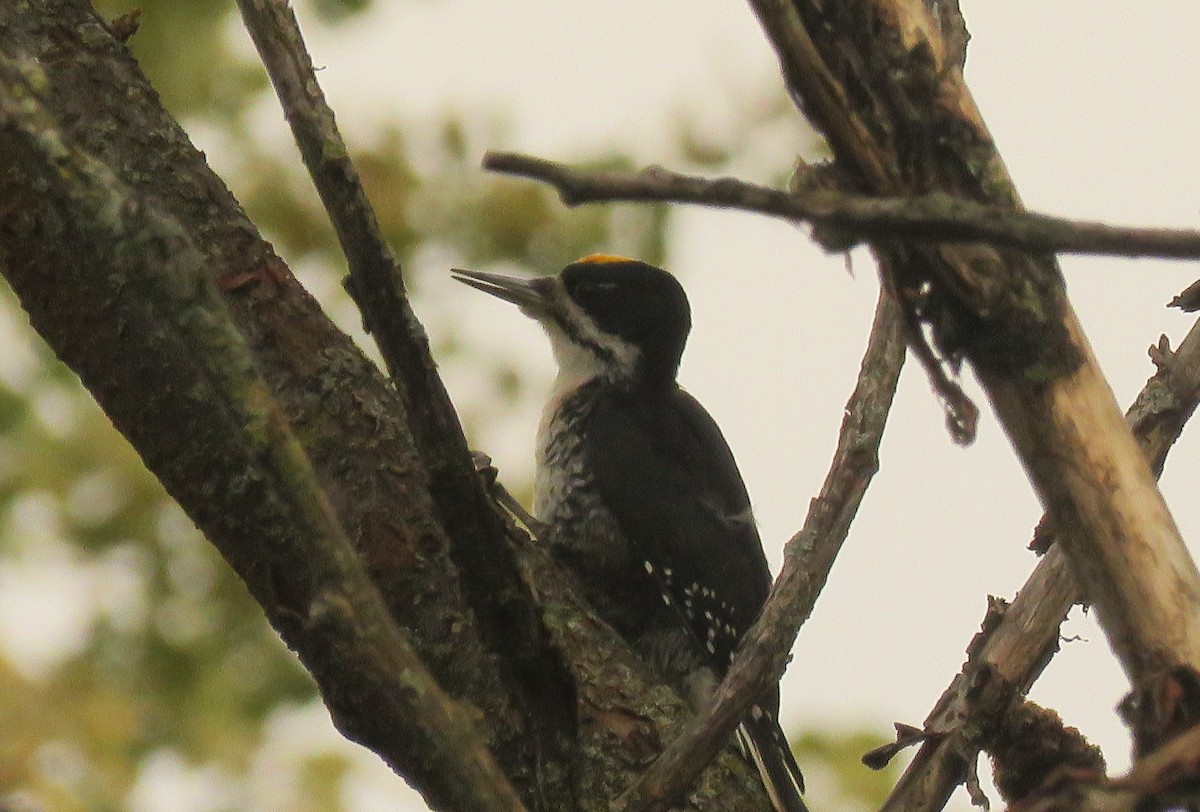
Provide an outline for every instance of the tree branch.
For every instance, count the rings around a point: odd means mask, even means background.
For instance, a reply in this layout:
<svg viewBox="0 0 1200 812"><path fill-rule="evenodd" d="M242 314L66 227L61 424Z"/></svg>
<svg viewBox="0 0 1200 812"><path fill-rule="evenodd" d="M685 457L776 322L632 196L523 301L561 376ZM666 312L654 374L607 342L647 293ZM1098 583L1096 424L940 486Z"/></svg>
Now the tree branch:
<svg viewBox="0 0 1200 812"><path fill-rule="evenodd" d="M1028 691L1058 648L1059 627L1072 605L1085 600L1077 581L1071 576L1062 546L1054 543L1058 533L1044 516L1039 526L1039 543L1052 545L1014 599L968 648L968 661L938 701L923 725L928 737L883 806L886 812L942 809L957 785L965 779L968 767L987 744L1010 704ZM1161 473L1167 454L1200 402L1200 323L1191 329L1176 352L1171 352L1164 338L1150 351L1158 370L1145 385L1126 415L1132 431L1155 472Z"/></svg>
<svg viewBox="0 0 1200 812"><path fill-rule="evenodd" d="M979 752L998 728L1002 715L1015 699L1024 695L1058 648L1059 627L1073 604L1081 599L1077 583L1071 575L1063 551L1056 546L1046 554L1010 605L990 608L982 630L968 648L968 661L935 705L926 720L920 740L921 747L883 806L885 812L927 812L943 808L955 788L966 780ZM881 767L896 751L898 746L891 746L886 757L870 766Z"/></svg>
<svg viewBox="0 0 1200 812"><path fill-rule="evenodd" d="M819 495L813 499L803 528L786 544L784 565L762 613L744 637L730 669L717 692L713 706L690 722L621 800L623 810L665 810L693 784L696 776L728 742L735 728L753 703L776 684L785 667L798 631L810 615L878 465L878 450L904 358L903 328L898 307L882 290L874 322L854 392L848 400L834 458Z"/></svg>
<svg viewBox="0 0 1200 812"><path fill-rule="evenodd" d="M143 250L119 258L120 284L140 293L144 320L174 326L173 335L154 338L191 348L194 361L181 376L188 384L186 400L193 406L200 392L222 406L225 437L243 456L246 483L289 543L266 552L280 560L259 561L270 569L292 567L287 610L298 616L279 625L285 630L302 624L311 633L301 639L284 633L317 678L343 731L376 750L395 767L411 756L393 749L394 737L376 737L375 730L407 727L415 746L425 751L431 765L424 791L465 809L524 810L522 805L460 708L441 690L390 615L362 567L307 458L259 375L249 352L213 286L202 275L203 258L180 224L153 204L136 196L101 161L65 144L57 124L36 95L49 80L32 57L0 55L0 128L17 137L35 159L62 216L99 245L138 244ZM353 706L366 702L379 717L368 727L342 704L354 693Z"/></svg>
<svg viewBox="0 0 1200 812"><path fill-rule="evenodd" d="M114 40L87 0L32 0L18 5L0 3L0 28L5 49L32 54L47 76L38 96L58 122L63 141L107 166L138 200L150 200L176 220L204 259L199 269L222 294L230 314L254 355L255 365L312 462L318 480L391 614L408 631L425 665L448 694L472 707L472 721L511 780L526 799L538 792L538 755L514 671L522 663L535 663L541 652L513 634L496 647L487 639L472 599L478 597L453 558L450 537L436 510L426 466L407 427L405 408L395 390L299 285L168 113L124 45ZM290 548L287 524L272 512L273 501L256 499L255 465L243 464L245 450L225 435L225 414L219 402L189 388L190 346L154 339L172 335L172 327L137 309L136 294L122 286L118 260L146 249L135 240L113 245L64 216L48 189L58 181L40 175L41 161L15 134L0 130L0 265L37 330L75 372L170 493L247 584L275 628L299 650L332 657L329 641L301 622L309 610L289 585L307 569L279 556ZM383 751L408 754L402 771L416 786L433 787L435 766L405 727L379 724L392 714L371 704L390 700L355 689L331 696L325 680L326 700L368 733L388 742ZM515 577L508 606L518 606L520 581ZM497 559L512 551L497 537Z"/></svg>
<svg viewBox="0 0 1200 812"><path fill-rule="evenodd" d="M404 401L406 417L429 478L438 517L453 542L452 553L469 586L467 593L489 646L496 652L523 652L522 658L539 664L536 668L515 672L511 681L536 729L561 729L575 714L569 676L561 666L559 654L550 650L527 589L521 582L518 564L470 461L465 435L433 360L425 332L411 309L399 266L383 236L375 214L319 84L295 16L287 0L237 0L243 19L270 77L304 161L337 234L350 271L344 283L361 311L366 329L376 340L390 375ZM537 736L538 764L563 760L567 754L547 751L560 739L556 735ZM539 778L539 791L553 795L548 782Z"/></svg>
<svg viewBox="0 0 1200 812"><path fill-rule="evenodd" d="M293 11L286 0L238 0L239 8L273 84L306 165L337 234L350 268L346 284L362 314L367 331L376 339L394 384L404 399L406 419L430 478L430 488L442 523L454 542L456 560L476 588L467 591L497 650L511 650L513 634L521 638L519 648L536 647L539 633L527 617L514 617L508 594L521 591L516 563L501 540L501 532L487 504L486 495L472 469L463 430L434 364L426 335L409 304L400 269L381 232L376 217L319 84ZM549 700L543 685L537 708Z"/></svg>
<svg viewBox="0 0 1200 812"><path fill-rule="evenodd" d="M239 9L277 94L304 161L332 223L350 269L346 283L362 313L366 329L377 341L392 379L400 389L417 429L432 448L427 456L436 457L436 449L447 441L437 439L433 432L462 435L455 412L433 366L424 333L408 302L401 270L379 227L378 221L319 84L292 8L286 0L238 0Z"/></svg>
<svg viewBox="0 0 1200 812"><path fill-rule="evenodd" d="M1200 577L1139 449L1133 440L1066 297L1059 269L1051 257L978 244L954 245L879 241L872 246L884 261L884 281L915 320L928 327L946 365L963 358L972 364L1043 503L1059 526L1080 529L1061 540L1075 576L1083 582L1115 652L1132 679L1178 665L1200 669ZM889 197L937 192L1019 209L1019 199L958 68L946 61L946 47L921 0L885 0L833 5L812 0L750 0L780 57L786 80L811 120L825 132L841 169L869 190Z"/></svg>
<svg viewBox="0 0 1200 812"><path fill-rule="evenodd" d="M937 192L911 197L871 197L817 188L792 191L777 190L729 177L712 179L677 173L654 165L637 172L575 170L560 163L516 153L488 152L482 164L489 170L537 180L553 185L568 206L597 202L642 201L687 203L749 211L822 227L812 235L829 251L845 251L860 241L896 239L942 242L983 242L1036 252L1186 259L1200 259L1200 230L1113 226L991 206Z"/></svg>

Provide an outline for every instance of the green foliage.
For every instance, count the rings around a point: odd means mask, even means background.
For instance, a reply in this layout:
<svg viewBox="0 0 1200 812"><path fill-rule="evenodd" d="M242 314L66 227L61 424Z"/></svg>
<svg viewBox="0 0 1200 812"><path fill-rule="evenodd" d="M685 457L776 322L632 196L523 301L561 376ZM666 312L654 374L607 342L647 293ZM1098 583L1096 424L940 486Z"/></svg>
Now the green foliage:
<svg viewBox="0 0 1200 812"><path fill-rule="evenodd" d="M810 804L813 809L870 810L879 809L900 776L902 765L893 760L884 770L875 771L864 766L861 759L865 753L889 742L875 732L859 731L832 731L819 730L805 732L792 742L794 752L805 773Z"/></svg>
<svg viewBox="0 0 1200 812"><path fill-rule="evenodd" d="M153 82L168 109L179 118L195 115L232 121L245 110L248 103L266 87L267 81L260 68L253 63L234 58L228 35L235 4L210 0L95 0L95 8L108 20L140 10L138 31L129 42L129 47Z"/></svg>
<svg viewBox="0 0 1200 812"><path fill-rule="evenodd" d="M331 23L340 22L367 9L370 5L370 0L314 0L313 6L324 22Z"/></svg>
<svg viewBox="0 0 1200 812"><path fill-rule="evenodd" d="M123 792L133 782L140 759L165 748L198 762L216 759L236 769L246 766L258 745L260 724L281 703L312 700L314 686L266 624L241 583L185 518L70 373L27 335L28 377L20 388L0 387L1 441L8 457L0 483L0 499L5 531L0 537L0 572L15 585L25 581L54 583L55 574L69 573L76 585L60 595L34 596L48 615L64 608L58 602L70 601L75 630L61 650L18 663L0 659L0 718L6 737L0 756L0 794L19 790L58 800L50 808L121 809ZM28 610L29 627L5 629L10 652L29 651L41 614ZM2 304L7 318L14 318L15 302L5 293ZM63 772L78 774L78 779L63 787Z"/></svg>
<svg viewBox="0 0 1200 812"><path fill-rule="evenodd" d="M397 126L380 133L374 144L353 151L354 161L388 242L410 276L410 261L420 248L431 243L450 247L471 267L501 262L524 266L535 272L549 272L585 254L620 244L626 252L653 262L662 260L666 207L659 206L586 207L571 210L559 202L553 191L534 183L481 173L476 158L461 147L461 120L448 119L435 127L443 135L433 143L432 156L425 156L432 169L420 171L412 165L409 145ZM305 178L296 178L293 169L249 145L245 164L256 167L252 176L243 178L239 196L251 216L291 260L312 256L335 269L343 263L334 232Z"/></svg>

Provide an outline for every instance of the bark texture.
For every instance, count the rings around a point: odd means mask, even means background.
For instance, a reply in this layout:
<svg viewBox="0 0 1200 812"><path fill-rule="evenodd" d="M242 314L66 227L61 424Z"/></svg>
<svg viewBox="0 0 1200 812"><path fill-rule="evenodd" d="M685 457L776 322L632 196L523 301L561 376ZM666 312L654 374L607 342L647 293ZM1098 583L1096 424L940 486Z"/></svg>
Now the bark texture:
<svg viewBox="0 0 1200 812"><path fill-rule="evenodd" d="M276 629L312 670L341 730L374 749L421 790L436 809L502 808L504 803L470 803L438 764L447 751L472 752L470 739L439 751L419 720L399 726L383 687L404 679L424 699L415 671L381 669L397 651L373 652L341 645L347 634L381 634L398 647L408 643L453 703L436 706L452 720L465 716L527 807L599 809L628 784L686 711L575 598L559 569L484 499L454 415L431 393L441 386L415 319L400 393L321 312L163 107L128 52L84 0L23 0L0 5L0 56L9 79L23 81L26 97L0 123L0 267L45 340L82 380L145 462L245 581ZM315 533L319 555L296 542L308 526L293 481L271 474L254 435L263 425L238 418L251 406L278 417L278 433L285 442L298 440L327 506L353 547L355 562L371 582L358 591L327 565L338 558ZM249 354L248 380L262 383L236 392L240 402L206 384L201 351L181 327L200 310L171 311L130 273L135 265L220 306L203 310L229 345ZM131 210L113 214L78 206L81 185L29 130L24 112L41 114L73 160L103 168ZM709 770L693 797L697 808L763 809L766 799L741 760L727 755ZM397 628L355 612L353 601L376 590ZM146 212L175 229L172 243L143 225ZM174 276L181 246L186 248L191 275Z"/></svg>
<svg viewBox="0 0 1200 812"><path fill-rule="evenodd" d="M872 243L881 264L883 279L907 309L911 342L949 403L957 430L969 429L954 403L960 394L946 372L965 359L976 371L1047 511L1060 526L1077 529L1059 542L1128 674L1133 681L1179 666L1200 668L1200 577L1069 304L1055 257L984 245L935 245L880 241ZM847 186L887 196L944 193L991 205L1020 208L1020 200L963 79L958 56L949 53L937 23L922 0L883 0L832 4L810 0L750 0L779 55L787 85L806 114L826 134ZM931 346L921 338L925 329L934 337Z"/></svg>
<svg viewBox="0 0 1200 812"><path fill-rule="evenodd" d="M314 127L296 126L297 139L334 220L355 276L355 292L376 335L386 334L389 383L296 282L159 100L115 35L83 0L14 0L0 5L0 266L37 328L241 577L278 631L311 670L339 727L370 747L417 786L436 809L608 809L680 730L688 713L677 698L592 614L548 555L494 507L475 472L403 285L291 31L284 0L241 0L289 114L308 106ZM1200 578L1072 312L1053 256L1005 245L907 241L889 228L869 234L892 305L943 399L957 435L969 437L974 416L952 375L968 361L983 383L1059 534L1045 573L977 648L979 667L967 670L930 719L1002 707L1026 689L1052 651L1054 625L1078 592L1097 606L1109 640L1144 697L1157 683L1200 686ZM824 131L837 159L836 184L854 195L969 201L981 212L1021 205L961 76L964 31L948 47L924 1L750 0L776 50L786 82L803 111ZM687 803L698 809L766 809L764 793L744 762L725 752L700 777ZM958 731L925 731L966 749L930 756L892 808L939 804L979 743ZM1172 768L1194 761L1194 735L1164 746L1143 785L1123 787L1131 804L1165 787ZM762 636L793 637L823 577L796 564L805 600ZM762 648L753 679L770 679L785 653ZM679 788L624 798L631 805L669 803ZM1160 743L1164 730L1133 720L1143 743ZM1196 721L1186 702L1170 720L1171 733ZM827 570L837 544L810 560ZM770 194L786 211L801 195Z"/></svg>

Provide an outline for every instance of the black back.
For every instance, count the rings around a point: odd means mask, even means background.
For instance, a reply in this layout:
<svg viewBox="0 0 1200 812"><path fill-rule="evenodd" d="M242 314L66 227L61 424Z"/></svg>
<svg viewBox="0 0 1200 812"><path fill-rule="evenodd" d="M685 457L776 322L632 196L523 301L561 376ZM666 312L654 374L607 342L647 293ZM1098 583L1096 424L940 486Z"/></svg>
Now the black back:
<svg viewBox="0 0 1200 812"><path fill-rule="evenodd" d="M595 481L602 498L617 519L624 534L640 547L646 560L657 562L652 574L690 624L700 645L708 647L715 672L723 674L739 639L759 613L770 589L771 578L750 508L748 495L732 454L717 425L697 401L677 386L666 388L613 389L602 394L588 422L584 449L597 474ZM619 444L604 439L621 438Z"/></svg>

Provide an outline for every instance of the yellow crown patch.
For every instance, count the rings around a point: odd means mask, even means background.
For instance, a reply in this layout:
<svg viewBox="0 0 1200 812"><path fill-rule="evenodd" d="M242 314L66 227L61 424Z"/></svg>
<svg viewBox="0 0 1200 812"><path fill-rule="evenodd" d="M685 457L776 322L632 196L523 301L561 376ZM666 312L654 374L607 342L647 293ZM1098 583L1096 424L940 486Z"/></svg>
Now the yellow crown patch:
<svg viewBox="0 0 1200 812"><path fill-rule="evenodd" d="M628 262L633 261L626 257L615 255L597 253L588 255L576 261L577 264L596 264L613 263Z"/></svg>

